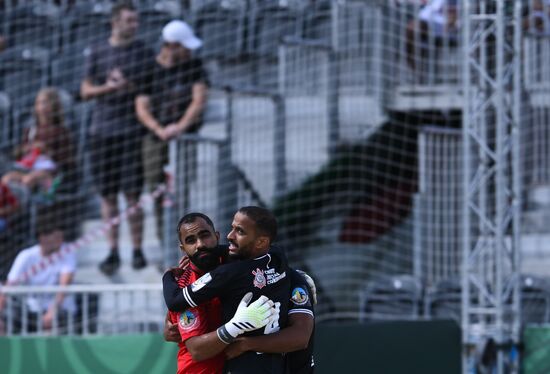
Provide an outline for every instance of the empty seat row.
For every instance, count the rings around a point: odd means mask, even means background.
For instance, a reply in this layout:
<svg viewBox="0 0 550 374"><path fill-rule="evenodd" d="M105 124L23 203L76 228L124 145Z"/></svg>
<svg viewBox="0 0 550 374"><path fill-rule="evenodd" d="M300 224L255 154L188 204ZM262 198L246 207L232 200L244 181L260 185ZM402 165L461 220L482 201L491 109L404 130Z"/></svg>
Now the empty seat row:
<svg viewBox="0 0 550 374"><path fill-rule="evenodd" d="M459 279L446 279L428 287L424 286L420 280L410 275L383 276L368 283L359 293L360 317L362 321L407 319L414 320L423 318L430 319L453 319L460 323L462 303L461 283ZM550 280L535 276L523 275L520 281L522 323L527 324L535 324L550 323ZM477 295L472 295L473 299Z"/></svg>

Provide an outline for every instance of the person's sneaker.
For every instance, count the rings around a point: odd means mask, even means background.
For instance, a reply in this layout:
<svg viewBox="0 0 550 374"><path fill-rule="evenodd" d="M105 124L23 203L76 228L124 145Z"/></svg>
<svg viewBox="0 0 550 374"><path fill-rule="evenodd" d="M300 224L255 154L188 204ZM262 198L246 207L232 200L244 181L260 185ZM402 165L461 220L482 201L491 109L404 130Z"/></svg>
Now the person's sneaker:
<svg viewBox="0 0 550 374"><path fill-rule="evenodd" d="M147 266L147 262L142 251L143 250L134 250L133 252L132 267L137 270L143 268Z"/></svg>
<svg viewBox="0 0 550 374"><path fill-rule="evenodd" d="M105 275L110 276L114 274L118 269L120 266L120 259L118 253L114 251L111 251L111 252L108 256L104 261L100 263L99 267L100 271L104 273Z"/></svg>

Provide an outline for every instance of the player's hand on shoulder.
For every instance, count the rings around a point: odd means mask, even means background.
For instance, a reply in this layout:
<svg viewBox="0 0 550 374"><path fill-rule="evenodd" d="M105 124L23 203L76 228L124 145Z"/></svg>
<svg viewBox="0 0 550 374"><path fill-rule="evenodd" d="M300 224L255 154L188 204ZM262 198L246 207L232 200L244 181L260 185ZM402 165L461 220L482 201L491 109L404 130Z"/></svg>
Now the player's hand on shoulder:
<svg viewBox="0 0 550 374"><path fill-rule="evenodd" d="M314 281L312 277L304 271L296 269L296 271L302 275L306 281L310 289L312 294L311 297L313 302L313 306L317 304L317 295L316 286Z"/></svg>
<svg viewBox="0 0 550 374"><path fill-rule="evenodd" d="M183 256L180 260L178 264L178 265L180 268L185 269L189 266L190 262L189 257L187 256Z"/></svg>
<svg viewBox="0 0 550 374"><path fill-rule="evenodd" d="M176 278L178 278L182 276L185 270L180 267L171 267L173 268L169 268L165 273L170 273Z"/></svg>

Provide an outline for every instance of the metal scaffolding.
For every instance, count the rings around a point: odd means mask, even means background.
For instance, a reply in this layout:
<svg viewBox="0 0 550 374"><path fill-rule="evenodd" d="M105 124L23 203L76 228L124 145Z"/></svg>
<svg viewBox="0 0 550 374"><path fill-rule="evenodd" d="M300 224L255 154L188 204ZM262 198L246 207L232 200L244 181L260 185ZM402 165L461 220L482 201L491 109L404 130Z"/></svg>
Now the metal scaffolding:
<svg viewBox="0 0 550 374"><path fill-rule="evenodd" d="M463 228L462 323L464 350L463 372L470 372L474 346L489 338L495 341L498 353L496 367L498 373L517 372L517 355L511 354L519 338L521 317L519 284L520 208L519 144L520 90L521 0L462 0L463 40L465 63L463 74L464 105L463 112L463 169L464 173Z"/></svg>

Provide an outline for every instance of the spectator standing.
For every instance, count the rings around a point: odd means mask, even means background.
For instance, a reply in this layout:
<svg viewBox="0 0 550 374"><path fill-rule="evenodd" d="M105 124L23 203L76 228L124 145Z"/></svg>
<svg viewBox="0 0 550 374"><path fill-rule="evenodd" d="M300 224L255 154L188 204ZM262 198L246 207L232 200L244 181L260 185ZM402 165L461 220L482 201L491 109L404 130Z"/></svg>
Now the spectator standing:
<svg viewBox="0 0 550 374"><path fill-rule="evenodd" d="M55 205L40 213L37 225L38 237L38 244L23 250L18 254L8 274L7 283L20 285L41 286L68 285L72 283L77 264L75 252L64 252L62 258L50 263L45 267L34 273L32 271L40 262L50 260L53 255L65 249L62 219L66 219L63 215L63 211L59 205ZM53 319L57 318L57 326L61 328L65 326L70 314L74 314L76 309L74 298L63 293L58 293L54 295L45 294L29 296L22 301L26 303L28 332L35 332L41 328L45 330L52 329L55 323ZM15 331L19 331L23 317L22 313L16 313ZM5 306L5 297L0 295L0 312ZM23 283L22 276L29 275Z"/></svg>
<svg viewBox="0 0 550 374"><path fill-rule="evenodd" d="M435 44L434 47L440 47L446 41L452 45L456 45L459 36L458 31L459 23L458 0L432 0L421 9L418 15L418 19L410 21L407 27L406 40L406 46L407 60L411 68L415 69L418 62L416 58L424 59L429 56L429 43L432 37ZM418 41L420 45L419 55L415 55L415 47Z"/></svg>
<svg viewBox="0 0 550 374"><path fill-rule="evenodd" d="M83 99L96 99L89 132L89 139L92 170L95 184L101 197L102 218L108 220L118 215L117 194L122 191L129 206L136 206L143 187L143 175L141 154L142 140L144 132L135 115L134 101L141 81L145 74L144 69L154 54L143 43L135 38L138 27L138 14L131 2L120 2L113 6L111 17L111 34L108 40L92 46L85 70L85 78L81 85L81 95ZM143 211L139 207L128 217L133 248L132 267L139 270L147 265L141 248L143 231ZM112 275L120 266L120 259L118 249L118 225L112 225L107 233L111 251L108 256L100 265L100 270L108 275Z"/></svg>
<svg viewBox="0 0 550 374"><path fill-rule="evenodd" d="M197 38L187 23L179 20L175 20L168 23L162 30L162 36L163 44L152 68L149 77L144 83L142 91L136 100L136 110L139 120L149 131L143 141L143 161L146 184L151 191L165 181L163 166L168 162L168 151L167 142L183 133L195 133L201 125L201 116L206 102L208 79L201 60L192 56L192 52L202 45L201 40ZM158 238L162 242L163 225L162 198L158 198L155 202L156 225ZM191 160L187 164L193 169L195 155L193 151L187 153Z"/></svg>

